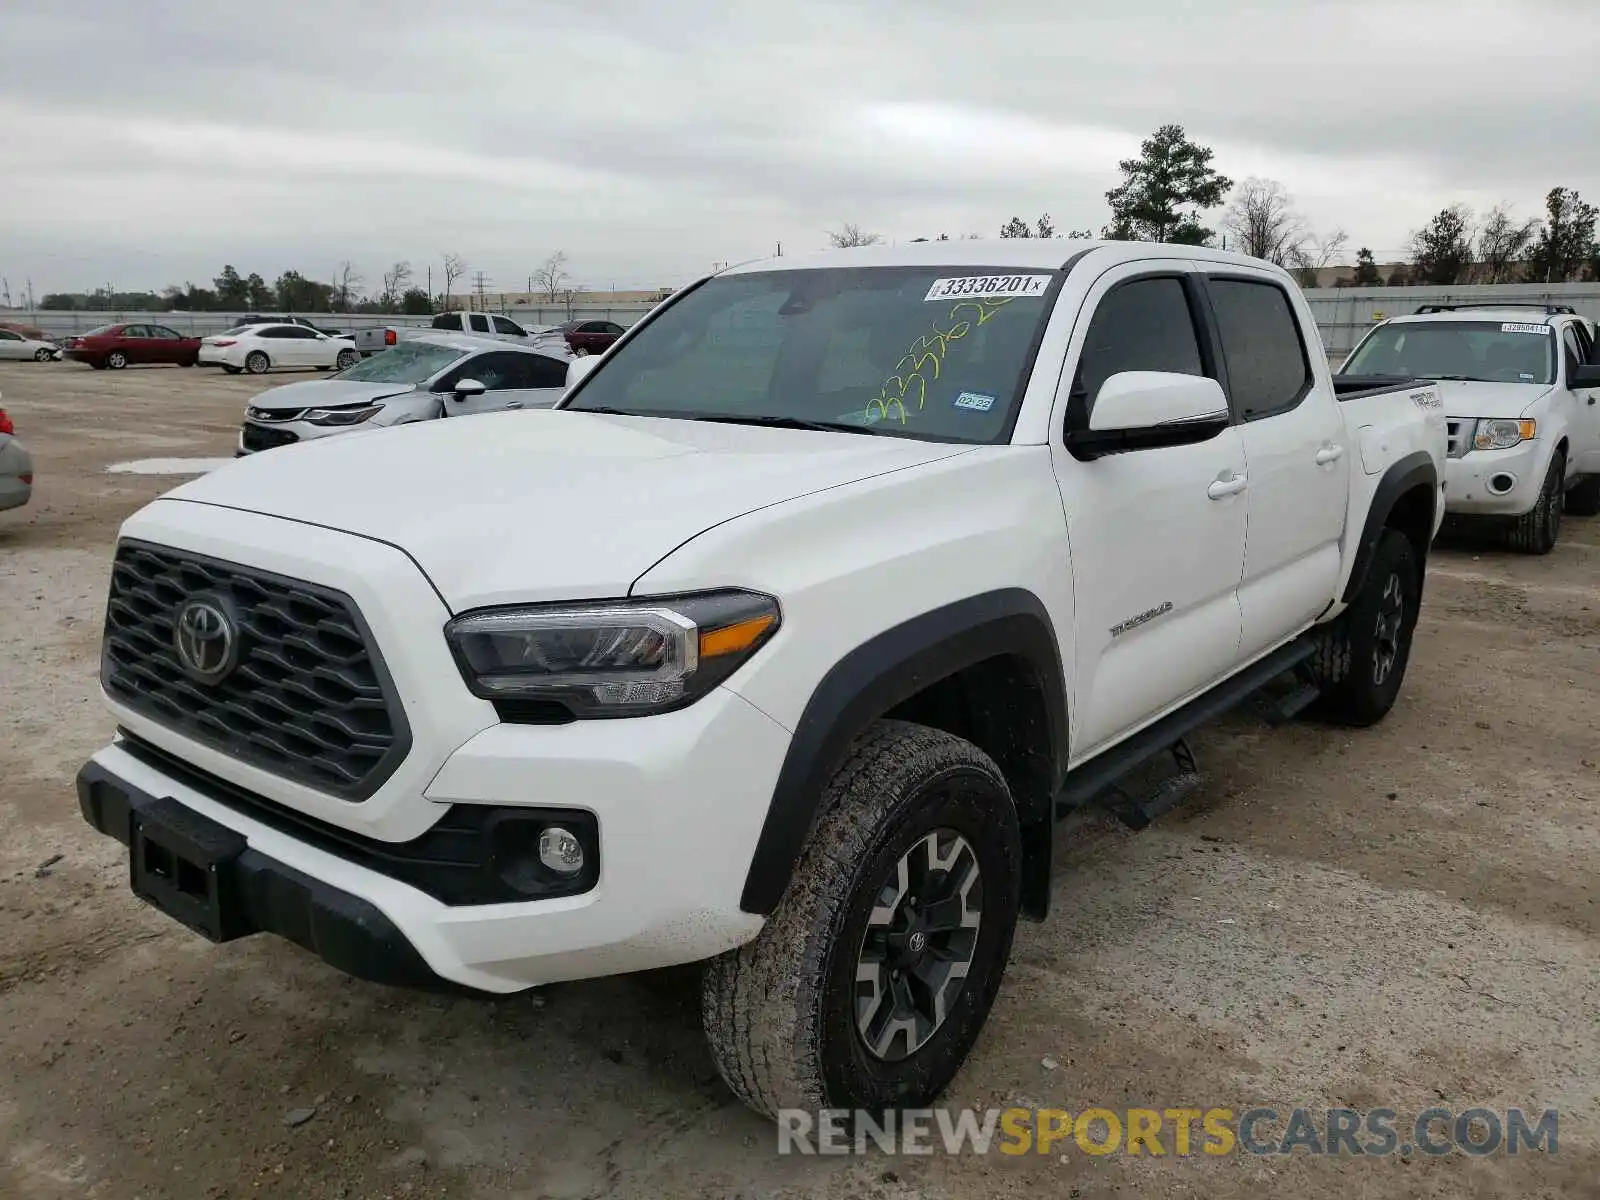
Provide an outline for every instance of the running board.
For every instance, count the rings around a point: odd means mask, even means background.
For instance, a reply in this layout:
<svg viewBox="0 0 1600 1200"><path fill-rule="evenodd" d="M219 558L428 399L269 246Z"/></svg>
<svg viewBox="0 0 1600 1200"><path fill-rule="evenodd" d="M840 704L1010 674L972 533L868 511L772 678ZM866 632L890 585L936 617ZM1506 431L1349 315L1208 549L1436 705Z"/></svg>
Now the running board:
<svg viewBox="0 0 1600 1200"><path fill-rule="evenodd" d="M1087 806L1126 775L1164 753L1177 751L1186 735L1199 726L1233 710L1281 675L1310 659L1318 648L1314 636L1307 635L1282 647L1069 774L1054 803L1058 820ZM1178 775L1135 806L1136 812L1164 811L1198 787L1198 776L1189 757L1190 770L1184 771L1181 761ZM1166 791L1173 783L1182 785Z"/></svg>

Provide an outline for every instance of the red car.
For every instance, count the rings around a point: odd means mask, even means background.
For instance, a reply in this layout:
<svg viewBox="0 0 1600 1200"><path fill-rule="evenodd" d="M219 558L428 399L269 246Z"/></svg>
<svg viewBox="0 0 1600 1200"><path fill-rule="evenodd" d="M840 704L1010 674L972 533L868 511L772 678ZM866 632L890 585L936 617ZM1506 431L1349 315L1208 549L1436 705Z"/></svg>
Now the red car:
<svg viewBox="0 0 1600 1200"><path fill-rule="evenodd" d="M610 347L624 333L624 328L614 322L602 320L568 321L557 328L575 355L598 354Z"/></svg>
<svg viewBox="0 0 1600 1200"><path fill-rule="evenodd" d="M191 367L196 365L201 343L199 337L186 337L164 326L153 324L126 324L105 326L67 339L62 347L65 356L98 369L121 369L130 365L167 364Z"/></svg>

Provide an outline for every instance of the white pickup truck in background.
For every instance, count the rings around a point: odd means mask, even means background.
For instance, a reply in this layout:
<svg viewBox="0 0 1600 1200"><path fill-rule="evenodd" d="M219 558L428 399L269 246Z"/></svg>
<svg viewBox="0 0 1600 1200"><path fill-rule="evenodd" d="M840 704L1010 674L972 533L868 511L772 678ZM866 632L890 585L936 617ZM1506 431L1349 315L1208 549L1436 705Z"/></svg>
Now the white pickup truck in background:
<svg viewBox="0 0 1600 1200"><path fill-rule="evenodd" d="M561 341L558 333L540 334L531 332L509 318L496 314L454 311L435 315L428 327L389 325L355 330L351 336L358 350L365 358L392 347L402 341L430 333L465 333L480 337L509 341L519 344L529 344L540 341Z"/></svg>
<svg viewBox="0 0 1600 1200"><path fill-rule="evenodd" d="M1441 502L1446 433L1437 387L1408 381L1333 381L1305 298L1282 269L1207 248L1016 239L865 248L743 265L675 293L605 354L575 361L560 408L394 429L241 459L146 505L121 528L108 603L101 680L119 732L79 773L80 808L91 825L131 846L134 893L214 941L274 931L363 979L504 993L559 981L704 960L704 1024L724 1079L754 1109L920 1107L942 1092L976 1042L1002 980L1017 919L1047 915L1054 820L1096 802L1142 828L1198 783L1187 732L1267 688L1278 720L1308 711L1358 727L1383 718L1401 690ZM1162 769L1169 776L1108 802L1110 784Z"/></svg>
<svg viewBox="0 0 1600 1200"><path fill-rule="evenodd" d="M1340 370L1363 374L1396 373L1438 381L1448 419L1447 512L1465 524L1489 524L1503 531L1512 549L1534 554L1547 554L1557 543L1564 510L1583 517L1600 514L1600 364L1590 324L1567 305L1499 303L1425 305L1416 314L1387 320L1367 333Z"/></svg>

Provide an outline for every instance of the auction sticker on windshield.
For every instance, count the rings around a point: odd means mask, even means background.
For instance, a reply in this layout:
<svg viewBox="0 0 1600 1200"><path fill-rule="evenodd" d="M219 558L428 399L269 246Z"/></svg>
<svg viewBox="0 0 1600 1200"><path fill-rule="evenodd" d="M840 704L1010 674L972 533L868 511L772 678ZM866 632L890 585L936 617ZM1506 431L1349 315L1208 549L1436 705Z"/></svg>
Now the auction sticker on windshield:
<svg viewBox="0 0 1600 1200"><path fill-rule="evenodd" d="M1549 328L1545 325L1526 323L1508 323L1501 324L1501 333L1512 333L1529 334L1543 336L1548 334Z"/></svg>
<svg viewBox="0 0 1600 1200"><path fill-rule="evenodd" d="M925 297L925 302L968 297L999 298L1016 298L1037 297L1043 295L1051 277L1047 274L1019 274L942 278L934 281Z"/></svg>

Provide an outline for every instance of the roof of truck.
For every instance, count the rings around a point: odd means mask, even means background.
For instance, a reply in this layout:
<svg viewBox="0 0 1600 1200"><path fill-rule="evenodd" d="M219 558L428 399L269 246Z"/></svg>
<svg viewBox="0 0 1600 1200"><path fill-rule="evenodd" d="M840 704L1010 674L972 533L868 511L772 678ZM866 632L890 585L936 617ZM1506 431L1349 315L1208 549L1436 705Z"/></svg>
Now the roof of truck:
<svg viewBox="0 0 1600 1200"><path fill-rule="evenodd" d="M1196 260L1227 263L1269 270L1287 277L1287 273L1262 260L1215 248L1152 243L1079 239L1004 238L1000 239L970 239L883 244L753 260L725 269L721 275L773 270L851 267L881 267L904 266L995 267L1057 271L1070 259L1088 251L1102 251L1106 264L1145 258Z"/></svg>

